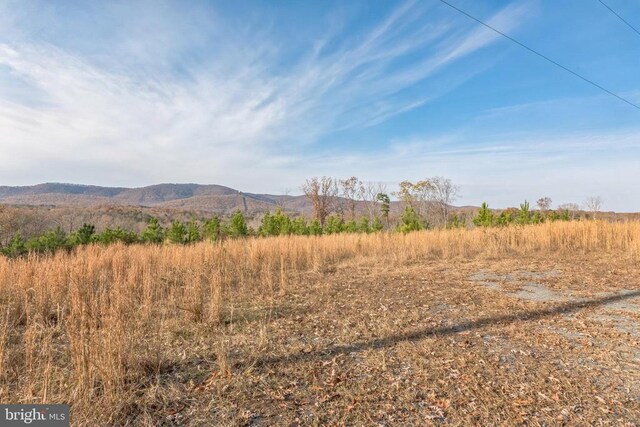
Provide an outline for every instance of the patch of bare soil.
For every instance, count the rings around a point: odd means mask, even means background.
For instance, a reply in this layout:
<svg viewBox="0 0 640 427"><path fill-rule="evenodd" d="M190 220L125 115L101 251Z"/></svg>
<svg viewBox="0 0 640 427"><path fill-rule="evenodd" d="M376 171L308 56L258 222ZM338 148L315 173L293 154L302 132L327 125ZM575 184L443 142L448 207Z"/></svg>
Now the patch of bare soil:
<svg viewBox="0 0 640 427"><path fill-rule="evenodd" d="M433 260L406 266L392 266L369 260L341 264L333 274L309 274L276 302L264 300L235 302L234 316L244 321L227 323L221 329L188 331L167 338L165 356L170 369L158 375L154 386L140 392L138 412L147 414L147 418L126 421L133 424L140 421L168 425L638 425L640 421L639 280L638 266L596 255L576 255L565 259Z"/></svg>

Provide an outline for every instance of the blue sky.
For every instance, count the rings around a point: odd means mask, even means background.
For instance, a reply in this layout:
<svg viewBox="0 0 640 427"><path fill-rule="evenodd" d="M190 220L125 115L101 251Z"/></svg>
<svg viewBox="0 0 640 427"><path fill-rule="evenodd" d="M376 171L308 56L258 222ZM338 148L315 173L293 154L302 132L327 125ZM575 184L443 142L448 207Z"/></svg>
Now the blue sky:
<svg viewBox="0 0 640 427"><path fill-rule="evenodd" d="M604 209L640 212L640 111L604 93L450 9L437 0L391 2L347 1L160 2L0 1L0 185L22 185L50 181L105 185L138 186L164 182L218 183L253 192L297 192L305 177L328 175L386 183L390 192L400 180L445 175L461 186L460 204L478 204L484 200L494 207L512 206L547 195L556 203L577 202L599 194L604 200ZM545 0L495 1L449 0L457 6L632 102L640 103L640 37L596 0ZM640 2L625 0L606 0L607 4L640 29Z"/></svg>

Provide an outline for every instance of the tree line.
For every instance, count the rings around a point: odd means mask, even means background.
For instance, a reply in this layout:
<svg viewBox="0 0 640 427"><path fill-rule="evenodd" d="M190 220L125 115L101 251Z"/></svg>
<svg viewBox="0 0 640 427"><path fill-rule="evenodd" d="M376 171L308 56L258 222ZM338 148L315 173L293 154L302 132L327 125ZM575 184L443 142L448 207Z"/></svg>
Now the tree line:
<svg viewBox="0 0 640 427"><path fill-rule="evenodd" d="M580 206L574 203L561 204L556 210L551 210L552 200L548 197L542 197L536 201L537 209L533 209L526 200L519 208L508 208L496 214L485 202L470 221L464 216L452 212L453 204L460 196L460 188L448 178L437 176L413 182L405 180L400 183L397 191L388 194L385 185L360 181L357 177L339 179L325 176L308 179L301 188L312 203L314 218L323 227L336 221L336 214L339 219L349 217L352 229L356 219L356 206L360 204L366 206L367 222L374 225L374 229L394 229L398 231L405 232L436 228L454 228L472 226L490 227L495 226L537 224L547 221L570 220L579 218ZM588 198L584 203L584 209L590 212L594 220L603 205L600 196ZM390 221L390 196L394 196L401 204L402 210L393 227Z"/></svg>
<svg viewBox="0 0 640 427"><path fill-rule="evenodd" d="M505 226L513 224L521 225L538 224L549 221L570 221L576 218L576 214L572 212L569 208L560 208L556 210L541 209L535 210L531 209L529 202L525 201L524 203L520 204L520 208L511 208L503 210L498 214L491 210L486 202L483 202L480 208L472 220L473 224L478 227L494 227Z"/></svg>
<svg viewBox="0 0 640 427"><path fill-rule="evenodd" d="M358 204L364 206L369 222L381 221L388 229L390 226L389 217L391 209L391 196L395 196L411 211L418 217L425 227L446 227L450 219L450 207L459 195L459 187L453 183L450 179L438 176L421 180L417 182L403 181L399 184L399 190L392 193L387 192L386 185L379 183L369 183L361 181L355 176L345 179L339 179L325 176L307 179L303 185L302 190L312 204L314 217L323 226L332 213L355 222Z"/></svg>
<svg viewBox="0 0 640 427"><path fill-rule="evenodd" d="M65 249L69 250L77 246L91 244L111 244L119 242L126 244L142 243L147 244L160 244L164 243L185 244L194 243L205 240L215 241L225 237L241 237L249 235L250 231L245 218L239 210L225 223L219 216L214 216L203 222L192 220L186 223L176 219L166 228L162 226L157 218L151 218L143 231L139 233L119 227L113 228L106 228L98 234L94 225L85 223L80 228L68 234L59 226L41 235L25 239L20 231L16 232L6 246L0 249L3 254L9 256L18 256L29 252L42 253L52 253L58 250Z"/></svg>
<svg viewBox="0 0 640 427"><path fill-rule="evenodd" d="M385 230L407 232L434 228L487 227L533 224L551 221L576 219L579 206L572 204L563 205L556 210L551 210L551 199L547 197L537 200L537 209L532 209L526 201L517 208L506 209L499 212L492 211L485 202L470 220L452 212L452 205L459 196L459 187L449 179L442 177L433 177L415 182L401 181L397 191L388 193L385 184L361 182L357 177L342 179L327 177L314 177L305 181L301 188L311 204L314 214L309 220L301 215L288 215L281 205L273 212L268 211L263 214L256 229L250 226L244 214L239 209L226 221L216 215L204 221L193 220L186 222L175 220L164 228L157 218L151 218L140 234L120 227L106 228L99 233L93 224L86 223L74 231L67 233L59 226L40 235L24 238L19 229L3 247L0 243L0 253L10 257L31 253L53 253L59 250L70 250L78 245L123 243L162 244L191 244L203 241L213 242L224 239L252 236L309 235L323 235L341 233L371 233ZM601 198L591 198L589 202L594 218L602 203ZM392 219L392 197L396 197L401 209L398 215Z"/></svg>

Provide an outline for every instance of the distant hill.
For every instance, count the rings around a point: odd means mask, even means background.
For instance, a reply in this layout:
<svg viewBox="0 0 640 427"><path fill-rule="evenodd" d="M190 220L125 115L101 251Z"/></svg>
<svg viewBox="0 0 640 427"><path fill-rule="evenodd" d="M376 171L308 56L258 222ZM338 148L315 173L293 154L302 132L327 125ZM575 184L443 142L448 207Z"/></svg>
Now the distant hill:
<svg viewBox="0 0 640 427"><path fill-rule="evenodd" d="M126 188L114 187L104 187L88 185L83 185L59 183L45 183L32 186L0 186L0 199L8 197L33 196L38 195L56 194L92 196L103 197L113 197L129 189Z"/></svg>
<svg viewBox="0 0 640 427"><path fill-rule="evenodd" d="M290 210L302 213L310 212L311 207L307 199L303 196L276 195L244 193L238 190L219 185L179 184L161 184L137 188L111 187L57 183L45 183L32 186L0 186L0 203L13 205L58 207L62 206L81 207L94 207L104 205L150 207L167 208L194 211L213 212L227 214L237 209L249 213L256 213L282 206Z"/></svg>

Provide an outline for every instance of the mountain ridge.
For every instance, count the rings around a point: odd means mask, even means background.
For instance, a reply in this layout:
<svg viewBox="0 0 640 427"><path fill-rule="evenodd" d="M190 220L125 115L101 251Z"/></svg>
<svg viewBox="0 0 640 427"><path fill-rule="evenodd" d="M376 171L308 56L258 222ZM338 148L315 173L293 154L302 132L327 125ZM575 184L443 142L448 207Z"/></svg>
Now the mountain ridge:
<svg viewBox="0 0 640 427"><path fill-rule="evenodd" d="M111 187L92 185L48 182L29 186L0 186L0 203L15 205L42 206L73 206L90 207L100 205L110 205L156 207L163 207L216 212L227 212L239 209L248 212L258 212L284 205L288 201L295 201L296 211L305 211L310 207L304 196L275 195L271 194L248 193L226 186L214 184L179 183L163 183L140 187Z"/></svg>

